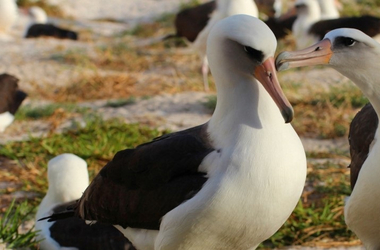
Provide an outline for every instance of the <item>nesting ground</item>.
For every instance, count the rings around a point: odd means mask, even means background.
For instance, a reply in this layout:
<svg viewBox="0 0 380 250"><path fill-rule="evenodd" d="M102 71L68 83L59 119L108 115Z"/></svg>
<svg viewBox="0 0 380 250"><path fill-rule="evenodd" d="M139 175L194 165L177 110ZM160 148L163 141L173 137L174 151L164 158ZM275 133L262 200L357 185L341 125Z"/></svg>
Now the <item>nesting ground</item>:
<svg viewBox="0 0 380 250"><path fill-rule="evenodd" d="M22 108L24 112L46 108L52 109L48 115L20 117L0 137L0 144L6 145L14 141L27 141L31 137L45 137L86 126L89 116L94 115L106 120L118 118L127 123L138 123L160 131L184 129L207 121L211 115L215 92L213 85L210 93L203 92L199 59L195 53L185 46L177 46L177 41L161 42L159 38L173 32L173 14L179 7L179 0L109 0L105 5L103 0L60 0L60 5L69 19L52 19L54 23L79 31L80 41L45 39L24 40L22 36L26 20L23 16L12 31L13 41L1 42L0 57L0 71L15 75L20 79L19 87L30 94ZM303 141L308 158L309 177L302 200L311 207L324 203L323 197L331 196L326 190L338 186L348 190L348 169L349 159L347 138L349 122L366 100L351 82L333 70L325 68L314 68L279 73L279 78L286 94L295 107L295 120L293 124ZM41 193L27 190L19 177L29 175L45 178L47 170L37 170L27 164L27 170L18 170L23 160L4 158L0 156L0 206L3 210L12 198L41 198ZM360 242L340 223L342 234L328 234L335 228L309 227L303 235L293 241L294 245L327 248L337 247L341 249L348 247L360 248ZM342 220L344 195L349 191L343 191L335 197L332 218L328 217L326 221ZM280 50L293 48L291 38L280 44ZM310 213L310 221L315 214Z"/></svg>

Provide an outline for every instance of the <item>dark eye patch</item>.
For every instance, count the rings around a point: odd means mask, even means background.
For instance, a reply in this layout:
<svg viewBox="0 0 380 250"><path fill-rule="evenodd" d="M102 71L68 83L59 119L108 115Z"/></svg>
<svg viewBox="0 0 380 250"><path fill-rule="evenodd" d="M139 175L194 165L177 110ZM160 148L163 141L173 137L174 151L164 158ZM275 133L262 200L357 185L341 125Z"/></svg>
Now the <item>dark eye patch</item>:
<svg viewBox="0 0 380 250"><path fill-rule="evenodd" d="M357 41L355 39L348 37L338 37L335 39L334 46L334 47L339 46L343 47L342 46L346 47L353 46Z"/></svg>
<svg viewBox="0 0 380 250"><path fill-rule="evenodd" d="M259 62L262 62L264 58L264 55L262 51L260 51L248 46L244 46L244 50L250 57L251 58Z"/></svg>

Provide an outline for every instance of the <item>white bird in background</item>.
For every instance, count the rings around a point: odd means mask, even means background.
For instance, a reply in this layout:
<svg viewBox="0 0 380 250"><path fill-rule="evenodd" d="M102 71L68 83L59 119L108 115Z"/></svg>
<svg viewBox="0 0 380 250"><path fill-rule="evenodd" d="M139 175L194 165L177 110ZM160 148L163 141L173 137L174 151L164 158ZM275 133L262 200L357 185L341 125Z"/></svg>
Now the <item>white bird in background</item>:
<svg viewBox="0 0 380 250"><path fill-rule="evenodd" d="M45 11L41 8L37 6L32 6L34 7L29 8L28 12L31 19L31 24L46 24L48 21L48 17Z"/></svg>
<svg viewBox="0 0 380 250"><path fill-rule="evenodd" d="M216 9L212 14L205 28L200 32L195 40L192 45L198 52L202 61L202 73L205 91L209 90L208 74L209 70L208 60L206 55L206 51L207 39L210 32L213 26L219 21L229 16L239 14L243 14L250 15L254 17L258 17L258 10L256 5L253 0L216 0Z"/></svg>
<svg viewBox="0 0 380 250"><path fill-rule="evenodd" d="M217 102L215 112L207 123L186 130L165 135L135 148L121 151L99 172L78 202L67 212L53 215L50 219L74 216L78 216L84 219L115 225L139 249L165 249L169 250L190 249L246 250L255 248L262 242L274 234L289 217L299 200L305 183L306 173L306 156L300 139L289 123L294 115L290 104L282 92L273 63L277 42L271 30L259 19L246 15L234 15L218 22L209 34L207 52L213 77L217 86Z"/></svg>
<svg viewBox="0 0 380 250"><path fill-rule="evenodd" d="M321 16L321 20L331 19L335 19L340 17L340 15L338 9L339 2L336 0L318 0L319 6L320 6Z"/></svg>
<svg viewBox="0 0 380 250"><path fill-rule="evenodd" d="M380 44L370 37L359 30L346 28L340 28L332 31L326 34L323 40L312 46L303 50L291 52L283 52L277 57L276 62L278 69L281 70L296 67L325 64L333 68L350 79L359 87L369 100L375 111L378 118L380 114L380 63L377 61L380 56ZM379 163L380 149L380 136L378 122L372 143L364 138L361 141L367 145L362 145L368 153L361 161L357 161L356 157L351 160L357 163L362 163L362 165L352 165L355 169L351 169L351 177L353 190L350 197L346 202L345 207L345 221L348 226L361 240L367 249L380 249L380 167ZM351 127L351 129L359 128L366 129L373 127L366 124L359 126L360 122L364 123L368 121L374 121L369 117L363 117L362 111L359 117L366 118L360 121L355 119L356 125ZM350 131L350 134L356 133L361 133L365 136L371 136L366 134L371 131ZM351 147L357 148L362 146L351 144ZM370 106L366 106L366 112L370 110Z"/></svg>
<svg viewBox="0 0 380 250"><path fill-rule="evenodd" d="M8 41L12 39L9 33L10 30L15 23L17 19L18 15L18 11L17 6L15 0L1 0L0 3L0 40Z"/></svg>
<svg viewBox="0 0 380 250"><path fill-rule="evenodd" d="M295 5L297 12L297 17L292 27L292 32L296 42L297 49L304 48L313 44L319 40L319 38L309 33L310 27L315 23L321 20L321 11L317 0L296 0Z"/></svg>
<svg viewBox="0 0 380 250"><path fill-rule="evenodd" d="M47 238L40 243L42 249L58 249L57 242L46 236L50 236L49 228L53 223L45 221L38 221L39 218L50 215L52 209L57 205L79 199L89 184L89 179L87 167L87 163L79 157L73 154L63 154L51 159L48 163L48 179L49 187L47 193L39 206L36 216L36 230L40 230L41 232L38 237L38 241Z"/></svg>
<svg viewBox="0 0 380 250"><path fill-rule="evenodd" d="M73 154L65 153L55 157L48 162L48 181L49 185L47 193L39 206L36 216L36 220L35 229L39 231L37 238L40 242L40 250L78 249L105 250L135 250L131 243L116 229L110 225L94 224L96 225L87 225L83 220L74 217L55 222L37 221L41 218L50 215L55 211L60 210L61 206L66 207L65 203L79 199L89 184L89 177L87 167L87 163L79 157Z"/></svg>

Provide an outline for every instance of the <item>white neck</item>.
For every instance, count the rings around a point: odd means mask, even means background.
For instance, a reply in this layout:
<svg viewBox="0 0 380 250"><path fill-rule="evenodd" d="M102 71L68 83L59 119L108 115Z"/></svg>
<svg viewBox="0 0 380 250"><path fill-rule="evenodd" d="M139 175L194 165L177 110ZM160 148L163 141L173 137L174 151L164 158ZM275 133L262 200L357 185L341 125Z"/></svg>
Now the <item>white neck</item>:
<svg viewBox="0 0 380 250"><path fill-rule="evenodd" d="M356 68L351 67L347 67L337 68L335 69L344 75L354 82L361 90L371 103L379 118L380 110L380 90L379 79L380 65L377 63L368 63L370 64L356 65Z"/></svg>
<svg viewBox="0 0 380 250"><path fill-rule="evenodd" d="M299 26L302 27L302 30L308 29L311 25L320 20L321 16L320 8L316 0L312 0L312 1L307 2L307 7L302 9L302 10L297 13L297 19L295 23L299 23Z"/></svg>
<svg viewBox="0 0 380 250"><path fill-rule="evenodd" d="M319 0L319 3L321 11L321 19L332 19L337 18L339 17L339 13L336 7L335 1L333 0Z"/></svg>
<svg viewBox="0 0 380 250"><path fill-rule="evenodd" d="M13 115L9 112L5 112L0 114L0 132L3 132L5 129L7 127L12 123L14 119L14 115Z"/></svg>
<svg viewBox="0 0 380 250"><path fill-rule="evenodd" d="M225 143L230 143L233 141L238 141L245 136L243 132L246 128L260 130L277 125L283 126L285 123L280 111L270 96L264 88L261 83L256 80L252 75L243 75L238 72L221 54L216 58L211 59L213 62L209 64L218 66L210 68L217 85L217 103L215 111L209 122L210 131L216 131L211 136L211 140L218 140L216 134L222 134L225 142L215 141L216 145L221 146ZM234 75L231 71L235 71Z"/></svg>
<svg viewBox="0 0 380 250"><path fill-rule="evenodd" d="M258 10L256 4L251 0L219 0L217 1L217 5L218 11L220 11L225 17L230 16L238 14L245 14L253 16L258 17Z"/></svg>

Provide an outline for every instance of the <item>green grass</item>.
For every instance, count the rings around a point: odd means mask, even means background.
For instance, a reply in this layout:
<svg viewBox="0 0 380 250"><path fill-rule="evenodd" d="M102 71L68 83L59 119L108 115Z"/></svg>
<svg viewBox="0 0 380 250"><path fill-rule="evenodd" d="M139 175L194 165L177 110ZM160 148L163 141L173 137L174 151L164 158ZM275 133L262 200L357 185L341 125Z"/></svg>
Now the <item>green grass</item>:
<svg viewBox="0 0 380 250"><path fill-rule="evenodd" d="M37 249L37 243L35 238L38 233L34 231L34 228L29 229L26 233L20 233L19 229L25 221L29 220L33 214L35 209L30 207L26 201L20 204L16 204L14 199L3 215L0 216L0 242L7 244L7 249L18 249L22 248Z"/></svg>
<svg viewBox="0 0 380 250"><path fill-rule="evenodd" d="M124 99L111 100L107 102L105 106L108 107L116 108L132 104L136 103L136 97L132 96L130 98Z"/></svg>
<svg viewBox="0 0 380 250"><path fill-rule="evenodd" d="M206 101L202 103L204 104L203 105L207 108L212 112L215 110L217 99L216 95L211 95L209 96L208 96Z"/></svg>
<svg viewBox="0 0 380 250"><path fill-rule="evenodd" d="M73 153L86 160L89 165L90 176L92 176L113 157L116 152L126 148L131 148L150 140L160 135L159 131L135 124L126 124L117 119L113 120L104 121L98 118L87 121L87 125L83 128L75 130L71 130L61 134L54 134L45 138L32 138L28 141L8 143L0 148L0 155L11 159L18 160L20 164L28 166L32 169L45 169L49 160L57 155L68 152ZM47 185L45 175L39 175L37 171L37 176L31 175L23 180L23 190L28 191L32 190L43 193L46 191Z"/></svg>
<svg viewBox="0 0 380 250"><path fill-rule="evenodd" d="M25 105L20 108L16 114L16 119L21 120L36 120L49 117L53 115L58 109L61 109L66 112L73 113L86 113L88 110L88 108L83 108L76 106L78 105L67 103L54 103L50 104L41 106L33 107L29 105Z"/></svg>
<svg viewBox="0 0 380 250"><path fill-rule="evenodd" d="M344 198L351 193L348 172L346 166L340 164L338 165L327 161L322 164L311 164L307 179L307 184L309 191L304 194L290 217L287 221L274 236L262 244L261 248L266 248L283 247L291 245L306 245L326 240L334 242L340 242L355 240L357 239L353 233L347 229L343 216ZM334 157L341 157L339 154Z"/></svg>

